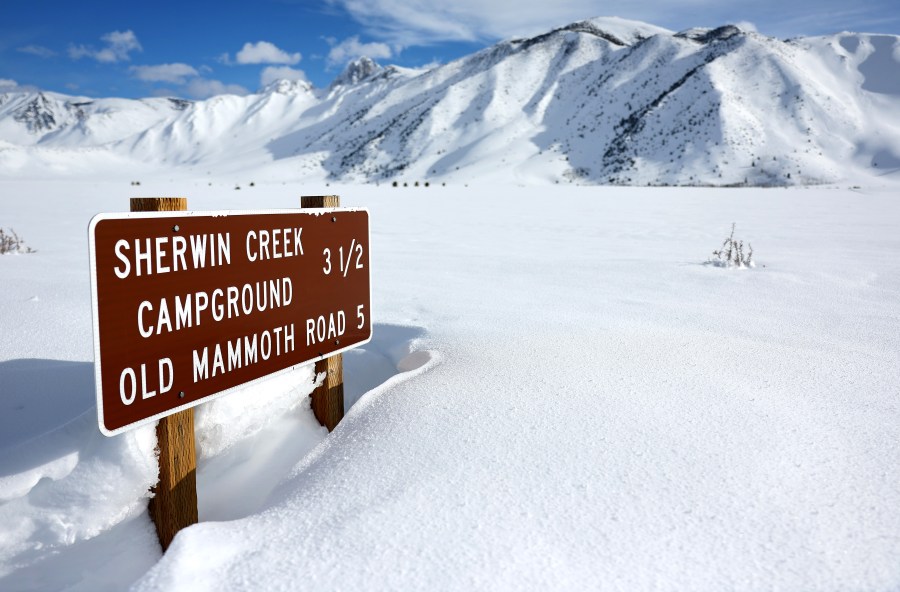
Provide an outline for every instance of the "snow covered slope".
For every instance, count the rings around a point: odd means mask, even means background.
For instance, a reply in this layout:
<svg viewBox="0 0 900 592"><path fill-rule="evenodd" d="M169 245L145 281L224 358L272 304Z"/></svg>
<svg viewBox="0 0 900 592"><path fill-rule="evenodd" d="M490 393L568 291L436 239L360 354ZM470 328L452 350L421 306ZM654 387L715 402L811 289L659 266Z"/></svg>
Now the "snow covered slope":
<svg viewBox="0 0 900 592"><path fill-rule="evenodd" d="M0 201L0 224L13 226L37 252L0 258L0 591L185 591L404 590L838 591L895 592L900 588L900 257L900 202L893 188L705 189L608 187L442 187L308 186L261 183L238 192L220 182L148 181L139 189L150 195L189 195L192 209L249 209L296 207L301 191L339 193L345 204L369 207L372 223L374 340L343 357L351 410L331 435L315 424L307 398L314 372L308 366L197 408L199 524L182 531L163 557L145 507L156 475L152 426L106 439L96 427L86 224L96 212L127 209L127 182L0 180L0 195L29 198ZM756 269L725 269L702 264L733 223L755 250Z"/></svg>
<svg viewBox="0 0 900 592"><path fill-rule="evenodd" d="M645 185L650 184L775 185L831 182L863 175L894 173L900 168L900 53L900 37L849 33L783 41L731 26L674 32L643 23L614 18L597 18L566 26L532 38L509 40L427 72L380 66L365 58L353 63L327 89L313 89L307 83L281 81L247 97L219 96L205 101L84 99L46 93L0 94L0 173L10 175L38 174L47 167L73 174L103 172L181 167L193 173L232 173L264 167L267 178L362 181L399 180L562 182Z"/></svg>

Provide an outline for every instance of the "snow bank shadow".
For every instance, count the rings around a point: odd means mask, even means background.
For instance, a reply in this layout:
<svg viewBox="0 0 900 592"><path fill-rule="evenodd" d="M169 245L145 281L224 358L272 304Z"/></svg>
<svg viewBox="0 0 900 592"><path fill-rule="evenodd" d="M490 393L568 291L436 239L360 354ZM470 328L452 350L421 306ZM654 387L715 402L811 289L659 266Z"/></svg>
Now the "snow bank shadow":
<svg viewBox="0 0 900 592"><path fill-rule="evenodd" d="M387 324L376 324L373 329L373 339L365 345L343 353L344 375L344 403L345 413L366 393L384 384L396 375L410 372L428 364L434 358L430 352L417 349L426 332L422 327Z"/></svg>
<svg viewBox="0 0 900 592"><path fill-rule="evenodd" d="M59 431L62 427L95 408L94 383L94 365L88 362L73 362L43 359L21 359L0 362L0 450L10 450L18 448L24 443L49 433ZM59 446L30 447L28 455L12 454L3 454L0 463L0 476L7 476L65 455L77 449L79 445L70 438L56 439Z"/></svg>

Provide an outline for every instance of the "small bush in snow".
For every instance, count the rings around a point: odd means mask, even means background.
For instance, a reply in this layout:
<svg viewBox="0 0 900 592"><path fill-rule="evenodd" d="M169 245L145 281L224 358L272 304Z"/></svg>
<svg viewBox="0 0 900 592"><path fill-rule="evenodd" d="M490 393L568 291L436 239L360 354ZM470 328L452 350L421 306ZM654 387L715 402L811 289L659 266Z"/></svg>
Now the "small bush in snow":
<svg viewBox="0 0 900 592"><path fill-rule="evenodd" d="M734 238L735 225L733 222L730 236L724 240L722 247L711 254L716 258L709 258L706 263L721 267L754 268L755 264L752 259L753 255L752 245L748 243L746 253L744 249L744 241L739 241Z"/></svg>
<svg viewBox="0 0 900 592"><path fill-rule="evenodd" d="M8 234L0 227L0 254L15 253L31 253L35 252L32 248L25 246L24 241L19 237L15 231L10 228Z"/></svg>

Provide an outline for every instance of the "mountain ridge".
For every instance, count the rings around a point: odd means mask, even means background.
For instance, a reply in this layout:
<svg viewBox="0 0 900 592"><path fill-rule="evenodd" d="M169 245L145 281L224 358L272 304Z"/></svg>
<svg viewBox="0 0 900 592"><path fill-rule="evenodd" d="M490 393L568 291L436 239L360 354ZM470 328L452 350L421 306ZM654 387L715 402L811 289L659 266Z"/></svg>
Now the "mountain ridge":
<svg viewBox="0 0 900 592"><path fill-rule="evenodd" d="M173 98L93 99L44 92L0 94L0 172L11 175L46 166L73 174L95 169L105 152L117 166L132 160L146 169L203 168L224 173L262 167L279 178L372 182L399 178L465 181L476 179L522 182L645 185L785 185L835 182L851 176L879 174L900 168L900 125L893 123L900 108L900 66L900 37L849 33L781 41L734 25L674 32L647 24L612 17L579 21L530 38L507 40L444 65L421 70L379 65L366 57L350 63L328 88L316 89L304 81L277 81L247 97L221 95L200 102ZM66 162L87 148L93 151L91 165Z"/></svg>

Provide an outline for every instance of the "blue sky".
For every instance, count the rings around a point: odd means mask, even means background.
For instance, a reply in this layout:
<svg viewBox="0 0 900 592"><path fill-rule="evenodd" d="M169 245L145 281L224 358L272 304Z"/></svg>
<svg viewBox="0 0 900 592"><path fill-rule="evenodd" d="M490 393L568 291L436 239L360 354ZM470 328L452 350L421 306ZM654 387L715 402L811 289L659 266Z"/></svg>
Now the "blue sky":
<svg viewBox="0 0 900 592"><path fill-rule="evenodd" d="M783 37L826 34L844 31L900 34L900 7L895 0L848 3L844 0L755 0L683 0L677 3L654 0L454 0L276 0L196 2L104 0L3 0L0 27L0 92L18 88L37 88L75 95L137 97L161 95L202 98L226 92L251 93L275 78L307 79L318 87L327 86L349 60L366 54L380 63L414 67L447 62L508 37L541 33L557 26L594 16L615 16L643 21L674 30L739 22L769 36Z"/></svg>

